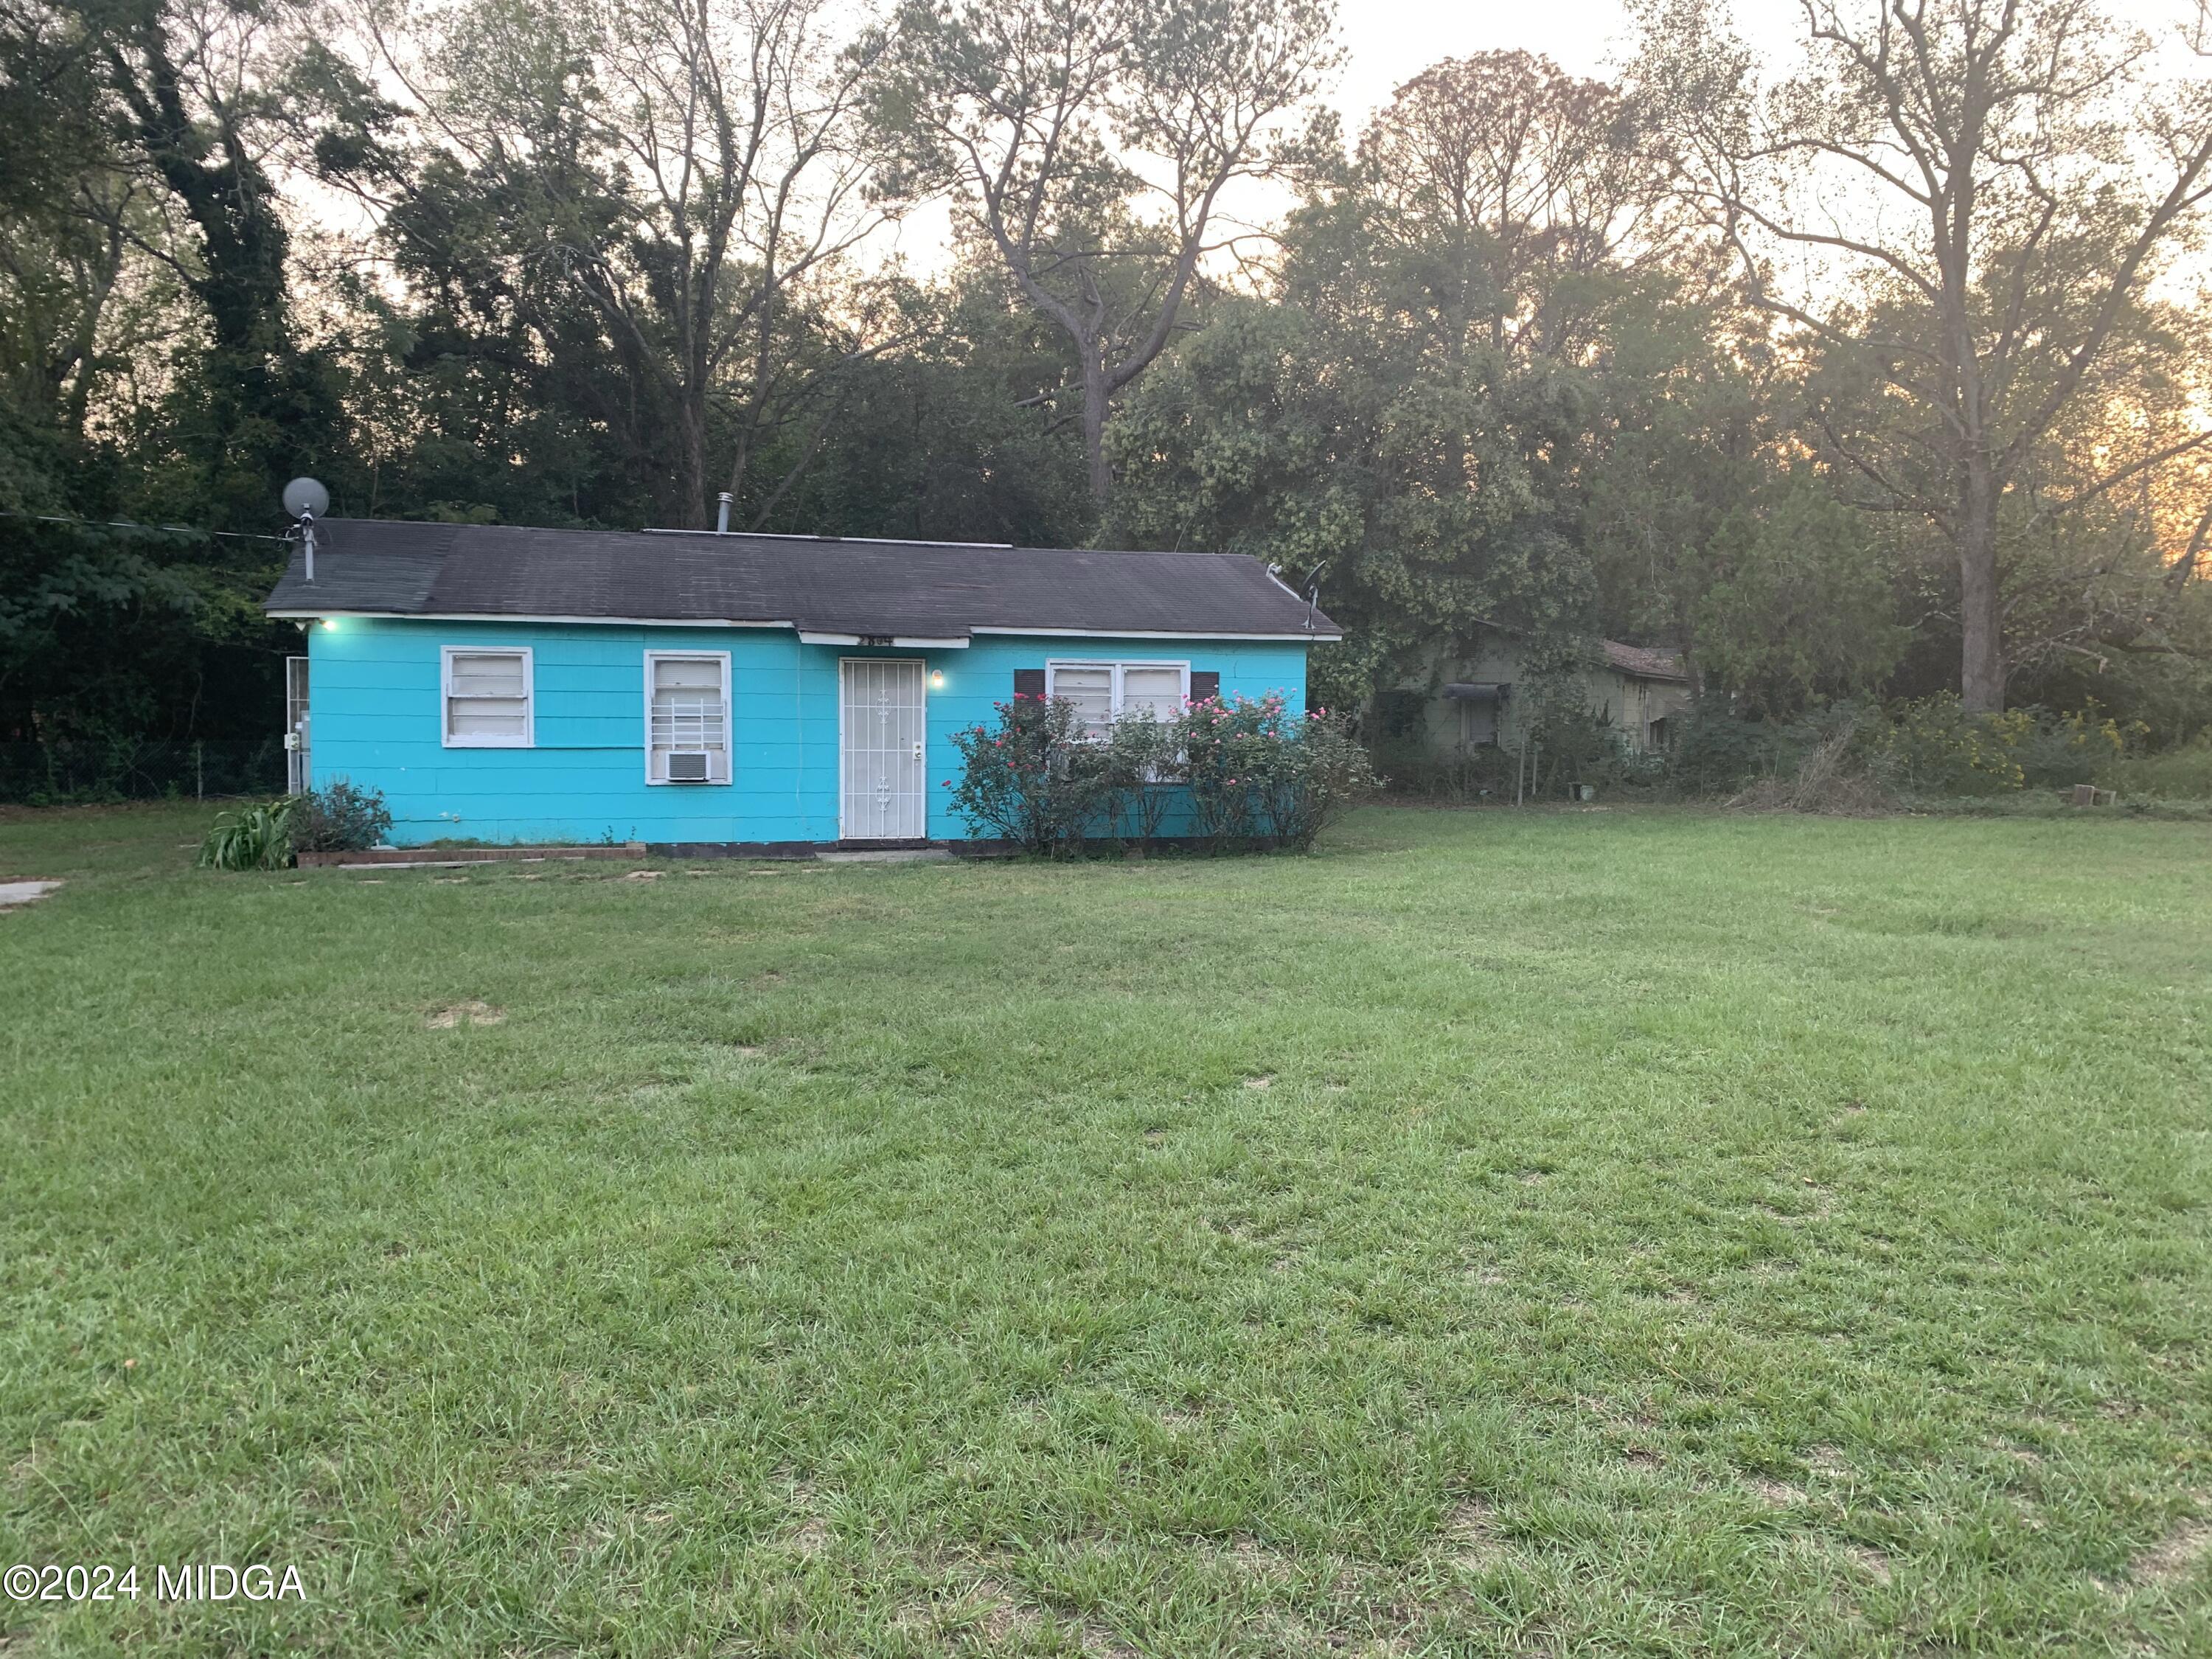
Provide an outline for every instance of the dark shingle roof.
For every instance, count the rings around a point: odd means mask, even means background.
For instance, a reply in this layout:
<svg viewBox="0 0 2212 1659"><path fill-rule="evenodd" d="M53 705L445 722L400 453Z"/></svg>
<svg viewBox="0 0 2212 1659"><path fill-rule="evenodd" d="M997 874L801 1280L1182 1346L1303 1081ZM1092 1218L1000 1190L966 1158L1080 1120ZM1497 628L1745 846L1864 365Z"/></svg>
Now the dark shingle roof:
<svg viewBox="0 0 2212 1659"><path fill-rule="evenodd" d="M276 615L337 613L785 623L811 633L961 638L973 630L1339 638L1340 630L1246 556L1045 550L952 544L556 530L337 519L317 526L316 581L307 584L299 550L264 607Z"/></svg>
<svg viewBox="0 0 2212 1659"><path fill-rule="evenodd" d="M1601 644L1608 665L1623 673L1639 678L1686 681L1687 676L1680 653L1662 648L1639 647L1607 640Z"/></svg>

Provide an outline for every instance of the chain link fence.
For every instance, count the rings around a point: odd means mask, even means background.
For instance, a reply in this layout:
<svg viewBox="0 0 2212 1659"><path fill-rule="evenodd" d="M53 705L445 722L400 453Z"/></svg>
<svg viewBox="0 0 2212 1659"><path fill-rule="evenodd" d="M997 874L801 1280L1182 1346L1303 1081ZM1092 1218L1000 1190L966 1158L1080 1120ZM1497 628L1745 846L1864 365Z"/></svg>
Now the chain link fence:
<svg viewBox="0 0 2212 1659"><path fill-rule="evenodd" d="M32 805L159 799L204 799L239 795L272 796L284 793L287 781L286 752L280 735L258 740L189 742L121 739L0 744L0 803Z"/></svg>

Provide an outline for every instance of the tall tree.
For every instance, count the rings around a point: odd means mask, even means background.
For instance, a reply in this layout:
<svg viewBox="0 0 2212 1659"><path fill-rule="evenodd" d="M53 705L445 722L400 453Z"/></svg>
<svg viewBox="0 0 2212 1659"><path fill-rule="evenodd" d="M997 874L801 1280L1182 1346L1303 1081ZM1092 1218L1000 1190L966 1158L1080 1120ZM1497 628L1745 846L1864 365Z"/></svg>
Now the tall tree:
<svg viewBox="0 0 2212 1659"><path fill-rule="evenodd" d="M991 0L912 0L901 15L900 75L885 111L923 177L954 188L969 230L1004 266L1026 301L1067 337L1093 498L1103 507L1113 482L1103 435L1113 400L1158 358L1172 337L1206 257L1222 246L1223 196L1241 181L1271 177L1283 164L1274 141L1334 64L1329 0L1048 0L1018 6Z"/></svg>
<svg viewBox="0 0 2212 1659"><path fill-rule="evenodd" d="M1438 63L1400 88L1360 139L1362 173L1376 200L1417 234L1448 247L1459 305L1480 309L1491 348L1526 359L1547 354L1565 359L1589 346L1587 331L1629 274L1662 269L1685 254L1679 214L1672 211L1665 173L1637 141L1631 112L1611 85L1567 75L1551 61L1519 52L1492 52Z"/></svg>
<svg viewBox="0 0 2212 1659"><path fill-rule="evenodd" d="M1962 701L1975 711L2002 708L2008 678L2008 501L2035 467L2039 450L2086 404L2129 396L2117 343L2140 322L2147 295L2198 238L2212 191L2212 79L2158 74L2160 56L2188 48L2116 26L2098 0L1800 0L1804 59L1794 77L1767 91L1712 0L1646 0L1637 89L1671 138L1679 191L1741 262L1753 302L1796 327L1809 353L1856 361L1881 386L1887 419L1853 431L1832 425L1822 435L1878 505L1923 517L1943 539L1957 571ZM2174 440L2124 441L2075 488L2094 497L2206 441L2201 430Z"/></svg>
<svg viewBox="0 0 2212 1659"><path fill-rule="evenodd" d="M1640 423L1656 390L1684 377L1678 283L1665 262L1662 180L1619 133L1625 114L1610 88L1574 80L1539 58L1503 53L1441 64L1403 87L1339 168L1325 168L1283 233L1279 301L1224 303L1160 374L1133 392L1110 436L1128 475L1108 523L1140 544L1240 548L1283 562L1295 579L1323 564L1330 611L1357 630L1354 649L1332 654L1333 697L1363 696L1378 676L1421 672L1484 621L1508 623L1570 654L1597 620L1591 547L1593 483L1623 428Z"/></svg>
<svg viewBox="0 0 2212 1659"><path fill-rule="evenodd" d="M185 236L145 234L128 191L84 198L118 240L125 238L169 268L204 311L208 338L198 429L188 434L216 516L244 529L267 526L283 477L322 464L337 448L339 414L324 367L301 347L294 322L288 264L290 233L268 161L277 139L270 36L288 8L283 0L206 7L187 0L117 0L76 12L103 108L137 170L155 185L190 228Z"/></svg>
<svg viewBox="0 0 2212 1659"><path fill-rule="evenodd" d="M794 423L819 436L836 370L882 345L862 337L837 276L842 259L899 210L879 167L866 106L884 41L874 29L844 30L845 14L823 0L624 0L520 13L501 0L482 0L435 18L370 5L356 13L379 59L354 77L358 137L319 147L327 171L370 198L391 234L419 239L399 250L403 262L427 270L459 252L441 246L452 220L428 199L503 197L511 212L482 221L503 255L551 270L592 307L613 354L672 429L659 435L675 473L671 507L686 523L710 523L712 495L724 487L763 516L792 480L757 477L758 459ZM373 70L405 90L407 103L381 111L364 94Z"/></svg>

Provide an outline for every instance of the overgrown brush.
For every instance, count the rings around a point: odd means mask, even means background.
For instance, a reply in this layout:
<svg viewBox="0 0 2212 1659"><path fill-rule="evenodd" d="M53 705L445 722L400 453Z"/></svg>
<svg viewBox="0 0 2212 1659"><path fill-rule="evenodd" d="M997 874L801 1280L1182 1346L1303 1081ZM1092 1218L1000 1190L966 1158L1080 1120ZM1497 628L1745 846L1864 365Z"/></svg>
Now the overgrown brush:
<svg viewBox="0 0 2212 1659"><path fill-rule="evenodd" d="M2093 780L2099 787L2113 790L2124 799L2147 798L2167 801L2212 801L2212 737L2201 737L2193 744L2160 754L2120 756L2100 765Z"/></svg>
<svg viewBox="0 0 2212 1659"><path fill-rule="evenodd" d="M1868 717L1855 709L1806 750L1792 772L1763 778L1730 799L1728 805L1741 810L1796 811L1834 816L1869 817L1896 809L1899 802L1867 767L1864 751Z"/></svg>
<svg viewBox="0 0 2212 1659"><path fill-rule="evenodd" d="M203 842L197 859L198 866L228 871L268 870L290 867L300 852L359 851L376 845L389 830L392 819L381 793L339 780L318 789L221 814Z"/></svg>
<svg viewBox="0 0 2212 1659"><path fill-rule="evenodd" d="M377 845L389 833L392 819L382 793L373 787L358 787L342 778L297 797L291 821L291 841L296 852L363 851Z"/></svg>

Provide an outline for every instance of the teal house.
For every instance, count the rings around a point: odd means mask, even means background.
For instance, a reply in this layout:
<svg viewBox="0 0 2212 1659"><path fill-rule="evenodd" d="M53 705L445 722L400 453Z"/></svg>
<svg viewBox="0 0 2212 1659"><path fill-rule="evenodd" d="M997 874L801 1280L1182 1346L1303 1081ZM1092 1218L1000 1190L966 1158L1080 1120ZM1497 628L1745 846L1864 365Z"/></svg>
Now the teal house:
<svg viewBox="0 0 2212 1659"><path fill-rule="evenodd" d="M1338 628L1256 560L1242 556L1100 551L702 532L608 532L338 520L316 524L264 605L305 632L290 684L295 783L349 781L383 792L396 844L632 842L700 851L956 843L971 833L951 809L955 730L993 720L995 704L1022 692L1073 698L1092 722L1206 697L1280 694L1302 710L1310 648L1340 637Z"/></svg>

